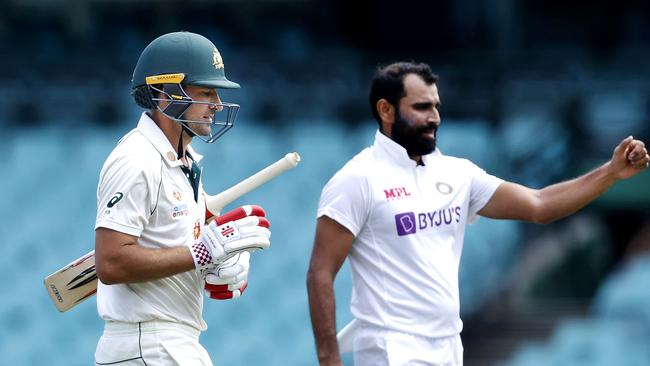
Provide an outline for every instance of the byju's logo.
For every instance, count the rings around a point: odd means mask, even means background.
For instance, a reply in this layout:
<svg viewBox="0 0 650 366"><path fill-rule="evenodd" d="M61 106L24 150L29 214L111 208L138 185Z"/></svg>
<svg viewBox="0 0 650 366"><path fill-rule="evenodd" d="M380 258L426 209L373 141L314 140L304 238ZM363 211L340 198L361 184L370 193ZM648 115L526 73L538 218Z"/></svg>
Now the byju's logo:
<svg viewBox="0 0 650 366"><path fill-rule="evenodd" d="M397 230L398 236L402 236L416 233L416 227L415 214L412 212L406 212L408 213L403 213L395 215L395 219Z"/></svg>
<svg viewBox="0 0 650 366"><path fill-rule="evenodd" d="M461 221L462 215L462 210L460 206L454 206L428 212L423 212L415 214L414 212L408 212L395 215L395 219L398 236L414 234L419 230L425 230L443 228L453 227Z"/></svg>

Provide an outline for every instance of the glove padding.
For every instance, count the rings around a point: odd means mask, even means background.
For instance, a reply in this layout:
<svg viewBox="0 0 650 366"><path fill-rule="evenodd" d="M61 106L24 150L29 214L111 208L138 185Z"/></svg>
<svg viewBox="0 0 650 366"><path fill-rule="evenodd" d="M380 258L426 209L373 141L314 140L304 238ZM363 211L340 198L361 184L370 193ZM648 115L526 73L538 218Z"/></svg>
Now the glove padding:
<svg viewBox="0 0 650 366"><path fill-rule="evenodd" d="M268 248L270 244L270 223L265 217L265 212L260 206L246 205L215 218L212 222L202 227L199 240L190 247L196 269L205 269L214 264L221 264L238 253Z"/></svg>
<svg viewBox="0 0 650 366"><path fill-rule="evenodd" d="M205 283L204 288L208 296L213 299L223 300L239 298L247 287L247 281L249 266L250 252L243 252L236 255L217 266L204 270L204 277Z"/></svg>

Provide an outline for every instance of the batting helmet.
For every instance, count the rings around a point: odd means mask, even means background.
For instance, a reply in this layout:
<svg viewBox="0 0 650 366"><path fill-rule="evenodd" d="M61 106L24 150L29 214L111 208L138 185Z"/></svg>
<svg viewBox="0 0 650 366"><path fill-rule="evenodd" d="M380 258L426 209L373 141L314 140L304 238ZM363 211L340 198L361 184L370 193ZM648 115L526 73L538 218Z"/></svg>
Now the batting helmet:
<svg viewBox="0 0 650 366"><path fill-rule="evenodd" d="M203 36L194 33L182 31L165 34L152 41L142 52L134 69L132 80L132 93L138 105L146 109L157 108L168 117L183 125L191 135L196 135L187 123L207 123L200 121L186 120L182 116L193 103L207 103L192 100L183 89L183 85L192 85L210 88L217 88L228 89L240 88L240 85L227 79L225 75L224 62L218 50L212 42ZM224 120L213 119L212 126L218 128L208 136L198 136L208 142L212 142L222 135L233 126L240 105L229 103L209 103L217 105L221 115L226 115ZM158 101L167 101L165 108L160 108Z"/></svg>

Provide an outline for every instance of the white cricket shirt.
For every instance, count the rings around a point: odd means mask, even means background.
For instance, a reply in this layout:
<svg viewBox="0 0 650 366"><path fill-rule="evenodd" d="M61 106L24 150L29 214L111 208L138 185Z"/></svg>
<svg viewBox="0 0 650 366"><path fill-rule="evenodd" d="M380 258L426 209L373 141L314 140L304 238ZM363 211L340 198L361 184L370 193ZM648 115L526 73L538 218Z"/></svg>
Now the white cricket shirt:
<svg viewBox="0 0 650 366"><path fill-rule="evenodd" d="M139 237L138 244L148 248L167 248L187 245L194 242L199 235L201 226L205 219L205 196L201 183L199 187L198 204L194 199L194 192L187 178L180 168L182 162L177 159L177 152L159 128L147 114L143 113L136 128L124 136L106 160L100 174L97 192L97 217L95 229L102 227ZM202 282L198 271L191 271L158 280L141 283L106 285L98 282L97 305L99 314L103 319L127 322L138 322L156 319L187 324L199 330L204 330L208 327L202 317L203 299ZM188 153L197 161L202 158L188 145Z"/></svg>
<svg viewBox="0 0 650 366"><path fill-rule="evenodd" d="M377 131L373 145L358 154L333 176L323 189L317 215L330 217L348 229L355 237L349 256L353 285L350 309L356 318L375 325L403 332L429 337L446 337L458 334L462 329L459 310L458 272L466 224L477 218L477 212L486 204L503 180L488 174L468 160L445 156L437 150L423 157L424 166L417 166L403 147Z"/></svg>

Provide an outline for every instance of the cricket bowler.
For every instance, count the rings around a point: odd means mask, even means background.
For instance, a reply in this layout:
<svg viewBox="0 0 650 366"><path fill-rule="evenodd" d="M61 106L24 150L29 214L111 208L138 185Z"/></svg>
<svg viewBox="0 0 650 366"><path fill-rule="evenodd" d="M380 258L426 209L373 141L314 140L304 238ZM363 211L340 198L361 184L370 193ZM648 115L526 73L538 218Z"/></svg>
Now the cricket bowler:
<svg viewBox="0 0 650 366"><path fill-rule="evenodd" d="M647 168L650 160L644 143L630 136L622 140L615 148L609 161L580 177L539 189L533 189L495 177L468 160L444 155L436 146L436 133L441 124L439 108L441 102L437 85L438 78L425 63L399 62L379 68L372 80L369 97L371 111L378 124L373 145L359 153L332 177L321 192L315 237L307 281L312 326L320 365L342 365L339 352L353 350L355 366L397 366L401 365L458 366L463 364L458 274L466 225L481 216L497 219L513 219L545 224L572 214L598 197L619 180L630 178ZM347 257L352 271L353 292L350 307L355 320L342 330L337 341L333 280Z"/></svg>

